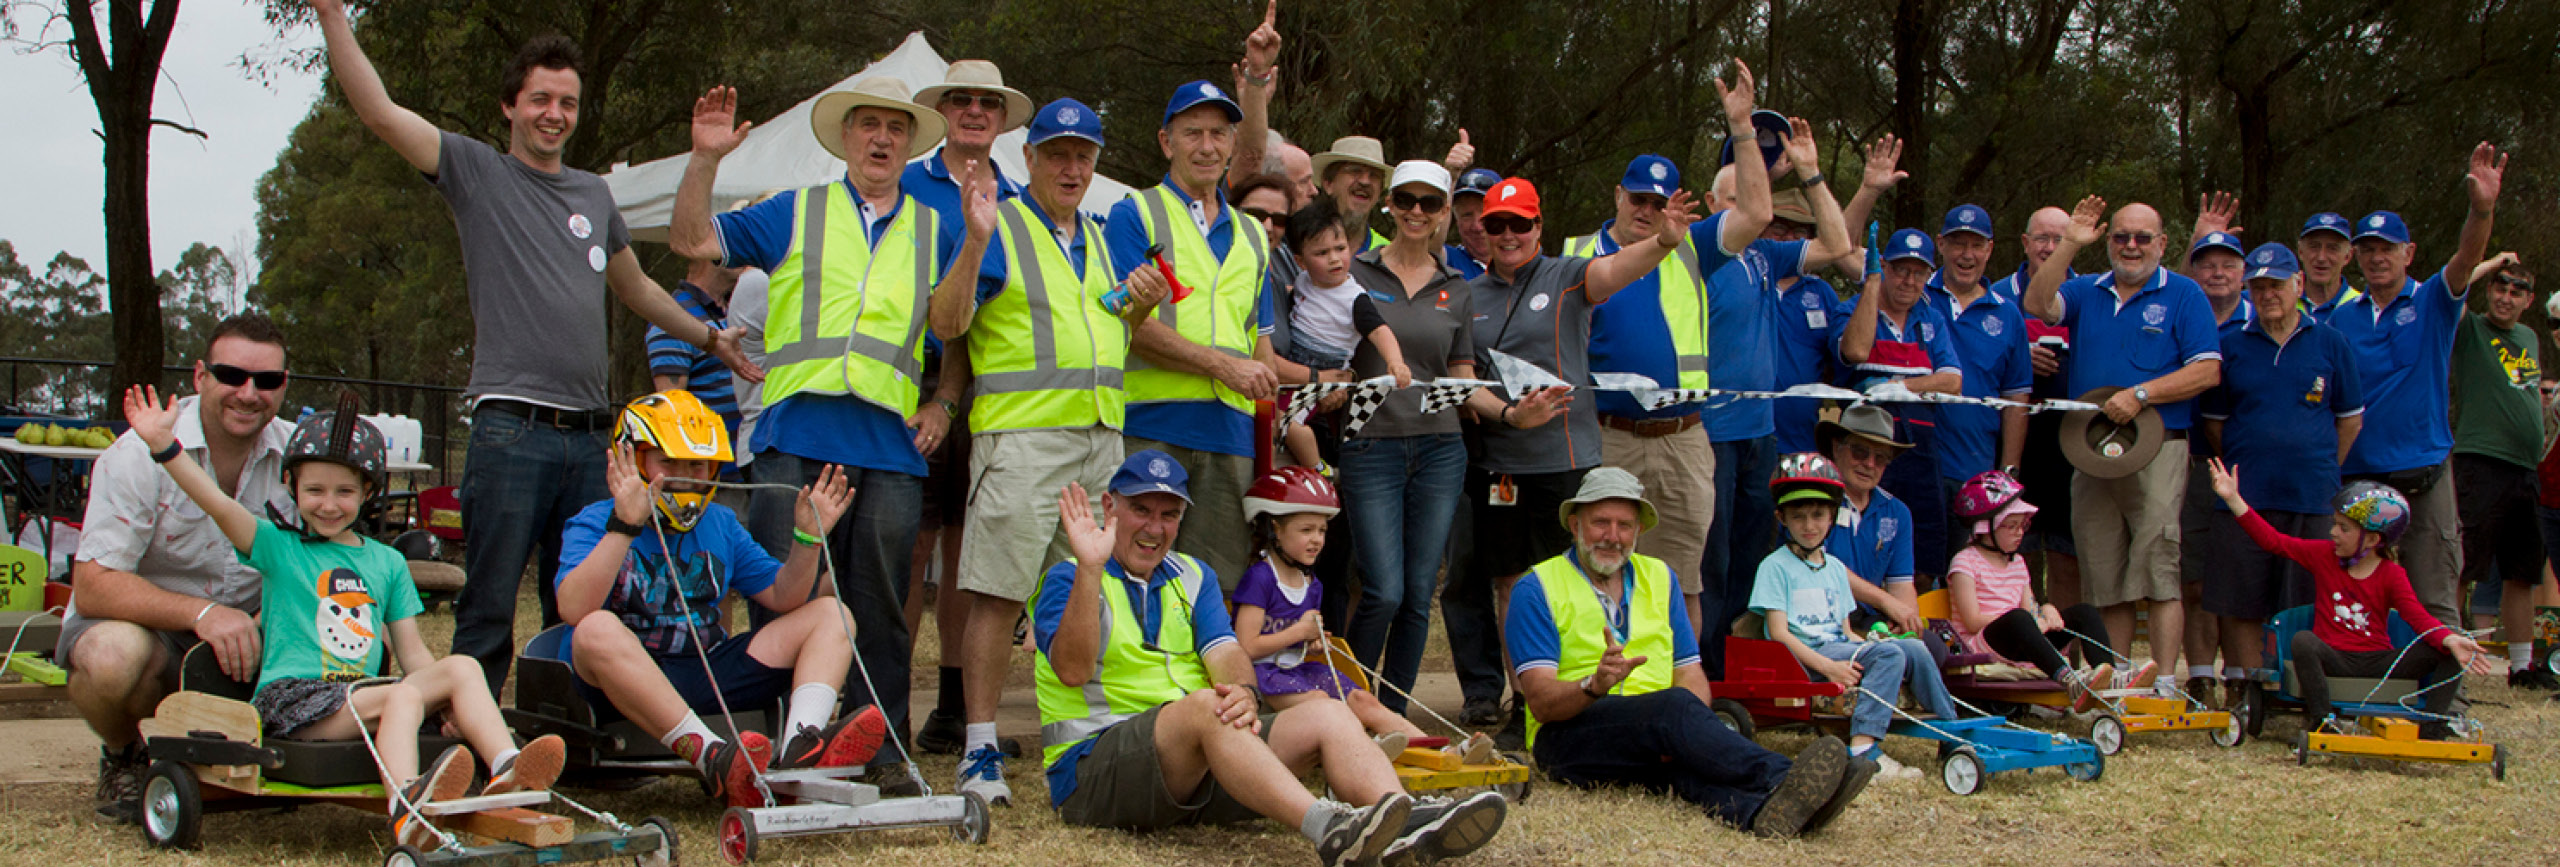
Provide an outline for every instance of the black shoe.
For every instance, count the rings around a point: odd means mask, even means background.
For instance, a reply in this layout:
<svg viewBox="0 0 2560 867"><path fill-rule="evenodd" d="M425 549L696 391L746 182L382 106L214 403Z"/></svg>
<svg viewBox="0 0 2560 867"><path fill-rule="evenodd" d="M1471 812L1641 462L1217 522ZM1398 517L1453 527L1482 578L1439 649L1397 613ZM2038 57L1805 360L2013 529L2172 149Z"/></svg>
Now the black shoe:
<svg viewBox="0 0 2560 867"><path fill-rule="evenodd" d="M1460 725L1473 731L1493 728L1502 724L1505 718L1499 701L1491 699L1469 699L1464 703L1459 719Z"/></svg>
<svg viewBox="0 0 2560 867"><path fill-rule="evenodd" d="M964 745L965 725L961 715L936 708L929 713L914 740L915 748L928 754L958 755Z"/></svg>
<svg viewBox="0 0 2560 867"><path fill-rule="evenodd" d="M1791 767L1765 801L1751 823L1751 831L1762 837L1783 839L1797 836L1839 789L1849 763L1845 745L1835 737L1824 735L1796 755Z"/></svg>
<svg viewBox="0 0 2560 867"><path fill-rule="evenodd" d="M1838 788L1822 806L1806 822L1798 834L1809 835L1819 831L1833 821L1857 797L1880 770L1880 765L1872 760L1852 757L1849 761Z"/></svg>
<svg viewBox="0 0 2560 867"><path fill-rule="evenodd" d="M2546 690L2560 690L2560 677L2556 677L2542 666L2513 671L2508 675L2507 683L2510 688L2524 688Z"/></svg>
<svg viewBox="0 0 2560 867"><path fill-rule="evenodd" d="M1380 856L1389 845L1395 842L1413 806L1413 798L1401 792L1392 792L1369 807L1353 809L1338 816L1319 842L1317 853L1325 867L1370 867L1377 864Z"/></svg>
<svg viewBox="0 0 2560 867"><path fill-rule="evenodd" d="M1525 706L1515 697L1509 706L1509 712L1501 728L1494 736L1496 748L1507 753L1527 750Z"/></svg>
<svg viewBox="0 0 2560 867"><path fill-rule="evenodd" d="M2217 683L2216 678L2207 676L2189 676L2183 685L2184 691L2192 700L2208 707L2217 708L2227 707L2227 703L2219 703L2214 700L2213 691Z"/></svg>
<svg viewBox="0 0 2560 867"><path fill-rule="evenodd" d="M922 784L910 775L908 766L905 762L882 761L867 764L862 782L876 787L883 797L911 797L923 795Z"/></svg>
<svg viewBox="0 0 2560 867"><path fill-rule="evenodd" d="M136 824L139 820L143 779L150 763L141 743L137 741L122 750L110 751L102 746L96 787L92 797L98 802L97 815L120 824Z"/></svg>
<svg viewBox="0 0 2560 867"><path fill-rule="evenodd" d="M1507 812L1507 801L1499 794L1488 791L1461 800L1443 797L1416 798L1405 822L1403 832L1386 848L1381 862L1390 867L1430 864L1448 858L1462 857L1479 849L1491 840L1503 825Z"/></svg>

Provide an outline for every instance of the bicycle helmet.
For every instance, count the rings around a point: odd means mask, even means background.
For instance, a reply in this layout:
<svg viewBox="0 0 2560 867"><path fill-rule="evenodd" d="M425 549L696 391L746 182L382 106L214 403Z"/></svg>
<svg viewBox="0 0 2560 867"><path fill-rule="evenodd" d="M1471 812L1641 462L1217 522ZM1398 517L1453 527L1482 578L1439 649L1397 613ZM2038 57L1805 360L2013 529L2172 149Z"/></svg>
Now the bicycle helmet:
<svg viewBox="0 0 2560 867"><path fill-rule="evenodd" d="M1782 456L1770 481L1774 504L1781 506L1800 500L1817 499L1837 505L1845 498L1845 483L1832 461L1809 451Z"/></svg>
<svg viewBox="0 0 2560 867"><path fill-rule="evenodd" d="M616 424L615 441L658 450L673 460L732 461L733 455L724 422L689 391L671 390L639 397L628 405ZM657 496L657 510L678 533L692 529L711 502L711 485L682 484L662 487Z"/></svg>
<svg viewBox="0 0 2560 867"><path fill-rule="evenodd" d="M1953 506L1958 517L1974 521L1972 533L1976 535L1988 534L2002 521L2012 515L2034 515L2039 509L2021 498L2024 486L2004 472L1993 470L1976 475L1960 488Z"/></svg>
<svg viewBox="0 0 2560 867"><path fill-rule="evenodd" d="M1316 514L1330 518L1340 512L1340 501L1332 482L1308 467L1287 466L1276 468L1256 481L1244 495L1243 504L1248 522L1266 515L1277 517L1295 514Z"/></svg>
<svg viewBox="0 0 2560 867"><path fill-rule="evenodd" d="M348 394L340 402L338 409L314 414L297 425L285 448L282 468L289 477L299 465L313 461L324 461L343 465L356 470L378 494L386 484L388 456L387 440L377 427L357 414L354 394Z"/></svg>
<svg viewBox="0 0 2560 867"><path fill-rule="evenodd" d="M2411 509L2407 500L2401 493L2385 484L2369 480L2359 480L2348 483L2333 499L2337 514L2346 517L2368 532L2381 534L2385 546L2396 544L2409 525Z"/></svg>

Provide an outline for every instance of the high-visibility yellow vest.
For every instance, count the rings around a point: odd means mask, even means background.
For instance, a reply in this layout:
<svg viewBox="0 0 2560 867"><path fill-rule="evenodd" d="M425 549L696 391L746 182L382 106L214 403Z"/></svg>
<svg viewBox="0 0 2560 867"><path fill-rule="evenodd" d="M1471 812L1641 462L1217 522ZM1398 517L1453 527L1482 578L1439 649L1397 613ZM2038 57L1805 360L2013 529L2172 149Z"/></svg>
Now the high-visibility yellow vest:
<svg viewBox="0 0 2560 867"><path fill-rule="evenodd" d="M762 390L768 406L796 394L850 395L905 417L916 411L927 303L939 273L935 211L906 196L874 245L869 238L859 203L846 183L833 182L798 191L791 245L770 276L766 329L767 377Z"/></svg>
<svg viewBox="0 0 2560 867"><path fill-rule="evenodd" d="M1232 245L1223 260L1213 256L1207 240L1174 190L1161 185L1135 193L1142 226L1150 243L1160 245L1180 281L1193 293L1179 304L1169 299L1157 307L1155 318L1187 340L1234 358L1252 359L1257 340L1256 311L1270 252L1258 220L1234 219ZM1127 393L1130 404L1217 401L1246 416L1253 414L1252 402L1209 376L1154 367L1134 353L1128 357Z"/></svg>
<svg viewBox="0 0 2560 867"><path fill-rule="evenodd" d="M1659 279L1659 303L1676 355L1679 389L1709 389L1709 318L1707 306L1707 274L1701 269L1694 239L1684 238L1674 255L1665 259L1653 272ZM1569 239L1564 246L1564 255L1589 258L1599 256L1597 233Z"/></svg>
<svg viewBox="0 0 2560 867"><path fill-rule="evenodd" d="M1035 655L1035 687L1042 724L1045 763L1054 763L1065 750L1128 718L1210 686L1205 663L1193 651L1195 643L1191 620L1191 605L1208 571L1188 555L1169 554L1165 564L1176 570L1176 577L1156 591L1155 605L1161 622L1151 650L1122 583L1128 579L1106 576L1101 591L1103 631L1100 654L1091 677L1080 687L1067 686L1058 678L1045 649Z"/></svg>
<svg viewBox="0 0 2560 867"><path fill-rule="evenodd" d="M1673 638L1668 607L1674 603L1672 575L1660 559L1631 553L1624 571L1622 603L1628 610L1628 632L1620 651L1627 657L1645 656L1646 660L1608 692L1612 695L1642 695L1670 687L1673 682ZM1560 682L1574 683L1595 672L1610 643L1612 629L1589 578L1565 555L1558 555L1534 567L1532 573L1539 577L1553 622L1559 633L1559 655L1555 675ZM1527 715L1527 743L1533 748L1541 725L1533 712Z"/></svg>
<svg viewBox="0 0 2560 867"><path fill-rule="evenodd" d="M1054 235L1041 227L1026 197L1003 202L998 230L1007 256L1007 282L1000 293L978 308L967 341L976 393L969 418L972 433L1106 426L1116 430L1124 426L1126 397L1122 381L1129 336L1125 322L1103 309L1098 300L1115 286L1098 224L1080 214L1071 214L1086 245L1080 279Z"/></svg>

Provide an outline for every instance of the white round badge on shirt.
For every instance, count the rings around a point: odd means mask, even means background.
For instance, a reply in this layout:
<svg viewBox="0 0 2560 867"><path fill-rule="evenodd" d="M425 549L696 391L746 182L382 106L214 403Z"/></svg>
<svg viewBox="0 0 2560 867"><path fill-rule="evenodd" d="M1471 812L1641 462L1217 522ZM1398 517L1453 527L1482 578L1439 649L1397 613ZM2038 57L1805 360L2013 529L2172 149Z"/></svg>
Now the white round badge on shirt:
<svg viewBox="0 0 2560 867"><path fill-rule="evenodd" d="M568 229L574 237L583 240L591 237L593 230L591 221L584 214L571 214L567 221Z"/></svg>
<svg viewBox="0 0 2560 867"><path fill-rule="evenodd" d="M2152 304L2145 307L2142 315L2146 324L2157 326L2165 323L2166 311L2162 305Z"/></svg>
<svg viewBox="0 0 2560 867"><path fill-rule="evenodd" d="M1981 321L1981 327L1989 336L1998 337L2002 335L2004 327L1999 319L1987 317Z"/></svg>
<svg viewBox="0 0 2560 867"><path fill-rule="evenodd" d="M1530 304L1530 309L1534 312L1541 312L1545 310L1549 304L1550 299L1547 294L1542 293L1532 297Z"/></svg>
<svg viewBox="0 0 2560 867"><path fill-rule="evenodd" d="M605 251L599 246L591 246L588 254L588 258L591 269L600 273L606 270L607 258Z"/></svg>

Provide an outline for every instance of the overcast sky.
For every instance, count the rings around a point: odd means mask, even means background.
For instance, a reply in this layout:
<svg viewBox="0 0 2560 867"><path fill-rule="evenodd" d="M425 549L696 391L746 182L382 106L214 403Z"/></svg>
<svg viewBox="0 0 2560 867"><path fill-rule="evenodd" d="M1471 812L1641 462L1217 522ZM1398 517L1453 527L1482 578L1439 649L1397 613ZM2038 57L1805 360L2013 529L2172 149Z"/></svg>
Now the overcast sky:
<svg viewBox="0 0 2560 867"><path fill-rule="evenodd" d="M162 128L153 133L150 188L154 269L167 270L186 247L198 241L254 254L257 180L268 170L319 92L319 77L285 73L266 84L251 80L236 64L244 51L262 56L319 44L317 29L306 28L280 42L250 0L190 0L181 7L156 97L156 116L205 131L209 140ZM35 55L0 50L0 115L10 119L9 159L0 161L0 238L13 242L23 263L36 268L62 250L83 258L102 273L106 267L102 214L103 176L97 114L66 47ZM41 21L20 16L21 37ZM56 23L51 39L68 39L68 28Z"/></svg>

